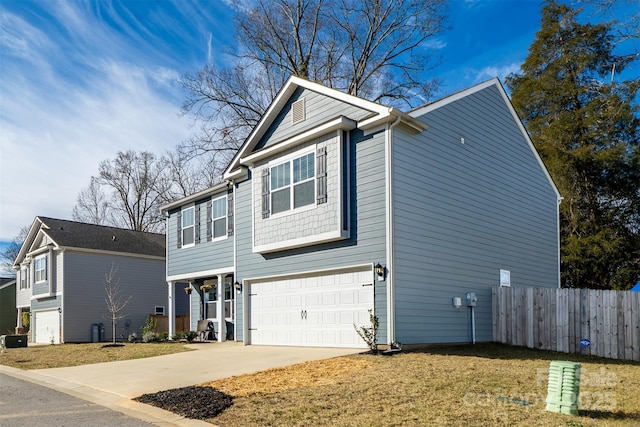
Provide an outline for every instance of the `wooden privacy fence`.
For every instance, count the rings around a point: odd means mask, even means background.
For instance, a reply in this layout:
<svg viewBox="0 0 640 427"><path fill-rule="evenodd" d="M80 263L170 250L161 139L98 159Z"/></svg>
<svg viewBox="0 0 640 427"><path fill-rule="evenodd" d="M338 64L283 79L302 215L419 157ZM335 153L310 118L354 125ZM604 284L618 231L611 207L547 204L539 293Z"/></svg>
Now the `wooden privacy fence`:
<svg viewBox="0 0 640 427"><path fill-rule="evenodd" d="M176 315L175 332L186 332L190 330L190 317L187 313L183 315ZM154 332L159 333L164 332L168 332L169 328L168 323L168 316L164 315L149 315L156 320L156 327Z"/></svg>
<svg viewBox="0 0 640 427"><path fill-rule="evenodd" d="M640 361L640 292L576 289L499 287L492 290L493 332L494 341L508 344L561 352L587 354L616 359ZM581 344L581 340L589 340L590 344L585 341Z"/></svg>

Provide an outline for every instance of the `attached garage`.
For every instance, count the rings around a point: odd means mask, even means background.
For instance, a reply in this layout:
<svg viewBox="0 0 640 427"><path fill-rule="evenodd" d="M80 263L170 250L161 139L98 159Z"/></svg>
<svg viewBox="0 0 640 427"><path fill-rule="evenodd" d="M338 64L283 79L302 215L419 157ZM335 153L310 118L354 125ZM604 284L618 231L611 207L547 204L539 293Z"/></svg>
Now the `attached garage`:
<svg viewBox="0 0 640 427"><path fill-rule="evenodd" d="M248 281L247 322L247 344L262 345L311 346L336 347L365 348L365 344L355 331L354 325L369 325L369 310L374 308L374 284L373 273L370 267L365 270L354 270L329 273L312 273L301 275Z"/></svg>
<svg viewBox="0 0 640 427"><path fill-rule="evenodd" d="M42 311L34 312L35 328L35 335L34 342L39 343L45 343L49 344L54 343L60 343L60 316L58 310L49 310L47 311Z"/></svg>

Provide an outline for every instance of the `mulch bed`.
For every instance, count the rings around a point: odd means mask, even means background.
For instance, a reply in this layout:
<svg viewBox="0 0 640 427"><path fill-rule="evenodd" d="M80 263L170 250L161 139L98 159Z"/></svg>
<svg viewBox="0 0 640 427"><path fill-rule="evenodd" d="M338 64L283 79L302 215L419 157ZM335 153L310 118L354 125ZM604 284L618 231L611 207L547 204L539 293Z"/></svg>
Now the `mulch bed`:
<svg viewBox="0 0 640 427"><path fill-rule="evenodd" d="M233 404L233 397L211 387L190 386L181 388L163 391L151 394L145 394L134 399L139 402L152 405L172 412L188 418L203 420L213 418Z"/></svg>

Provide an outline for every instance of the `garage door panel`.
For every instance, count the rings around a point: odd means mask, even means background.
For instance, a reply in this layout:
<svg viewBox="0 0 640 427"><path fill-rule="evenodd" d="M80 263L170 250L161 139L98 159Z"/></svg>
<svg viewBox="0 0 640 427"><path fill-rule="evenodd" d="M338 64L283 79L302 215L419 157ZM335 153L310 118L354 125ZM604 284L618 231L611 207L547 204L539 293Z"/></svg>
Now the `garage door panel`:
<svg viewBox="0 0 640 427"><path fill-rule="evenodd" d="M59 314L57 310L50 311L34 312L35 322L35 337L34 341L37 343L59 343L60 339Z"/></svg>
<svg viewBox="0 0 640 427"><path fill-rule="evenodd" d="M354 324L369 324L368 309L373 308L373 273L369 270L360 272L351 272L282 279L251 283L248 319L251 344L359 347L366 347L353 328ZM279 314L268 317L264 315L274 311Z"/></svg>

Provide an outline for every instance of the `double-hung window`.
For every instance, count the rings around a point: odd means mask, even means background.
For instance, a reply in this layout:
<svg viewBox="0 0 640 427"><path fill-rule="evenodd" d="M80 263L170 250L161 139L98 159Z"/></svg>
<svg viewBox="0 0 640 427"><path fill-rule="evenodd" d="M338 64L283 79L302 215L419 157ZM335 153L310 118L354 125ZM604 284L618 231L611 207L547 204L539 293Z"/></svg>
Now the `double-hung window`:
<svg viewBox="0 0 640 427"><path fill-rule="evenodd" d="M194 206L190 206L190 207L182 209L181 214L181 219L182 247L186 247L191 246L195 244L195 210Z"/></svg>
<svg viewBox="0 0 640 427"><path fill-rule="evenodd" d="M227 235L227 197L225 196L212 200L212 211L213 233L213 239L223 237Z"/></svg>
<svg viewBox="0 0 640 427"><path fill-rule="evenodd" d="M27 281L27 270L26 268L22 268L20 272L20 289L26 289L28 288Z"/></svg>
<svg viewBox="0 0 640 427"><path fill-rule="evenodd" d="M34 279L36 283L43 282L47 280L47 255L42 256L38 257L34 260Z"/></svg>
<svg viewBox="0 0 640 427"><path fill-rule="evenodd" d="M271 213L275 214L313 204L315 200L315 157L313 152L312 152L272 167L270 169L271 209Z"/></svg>

